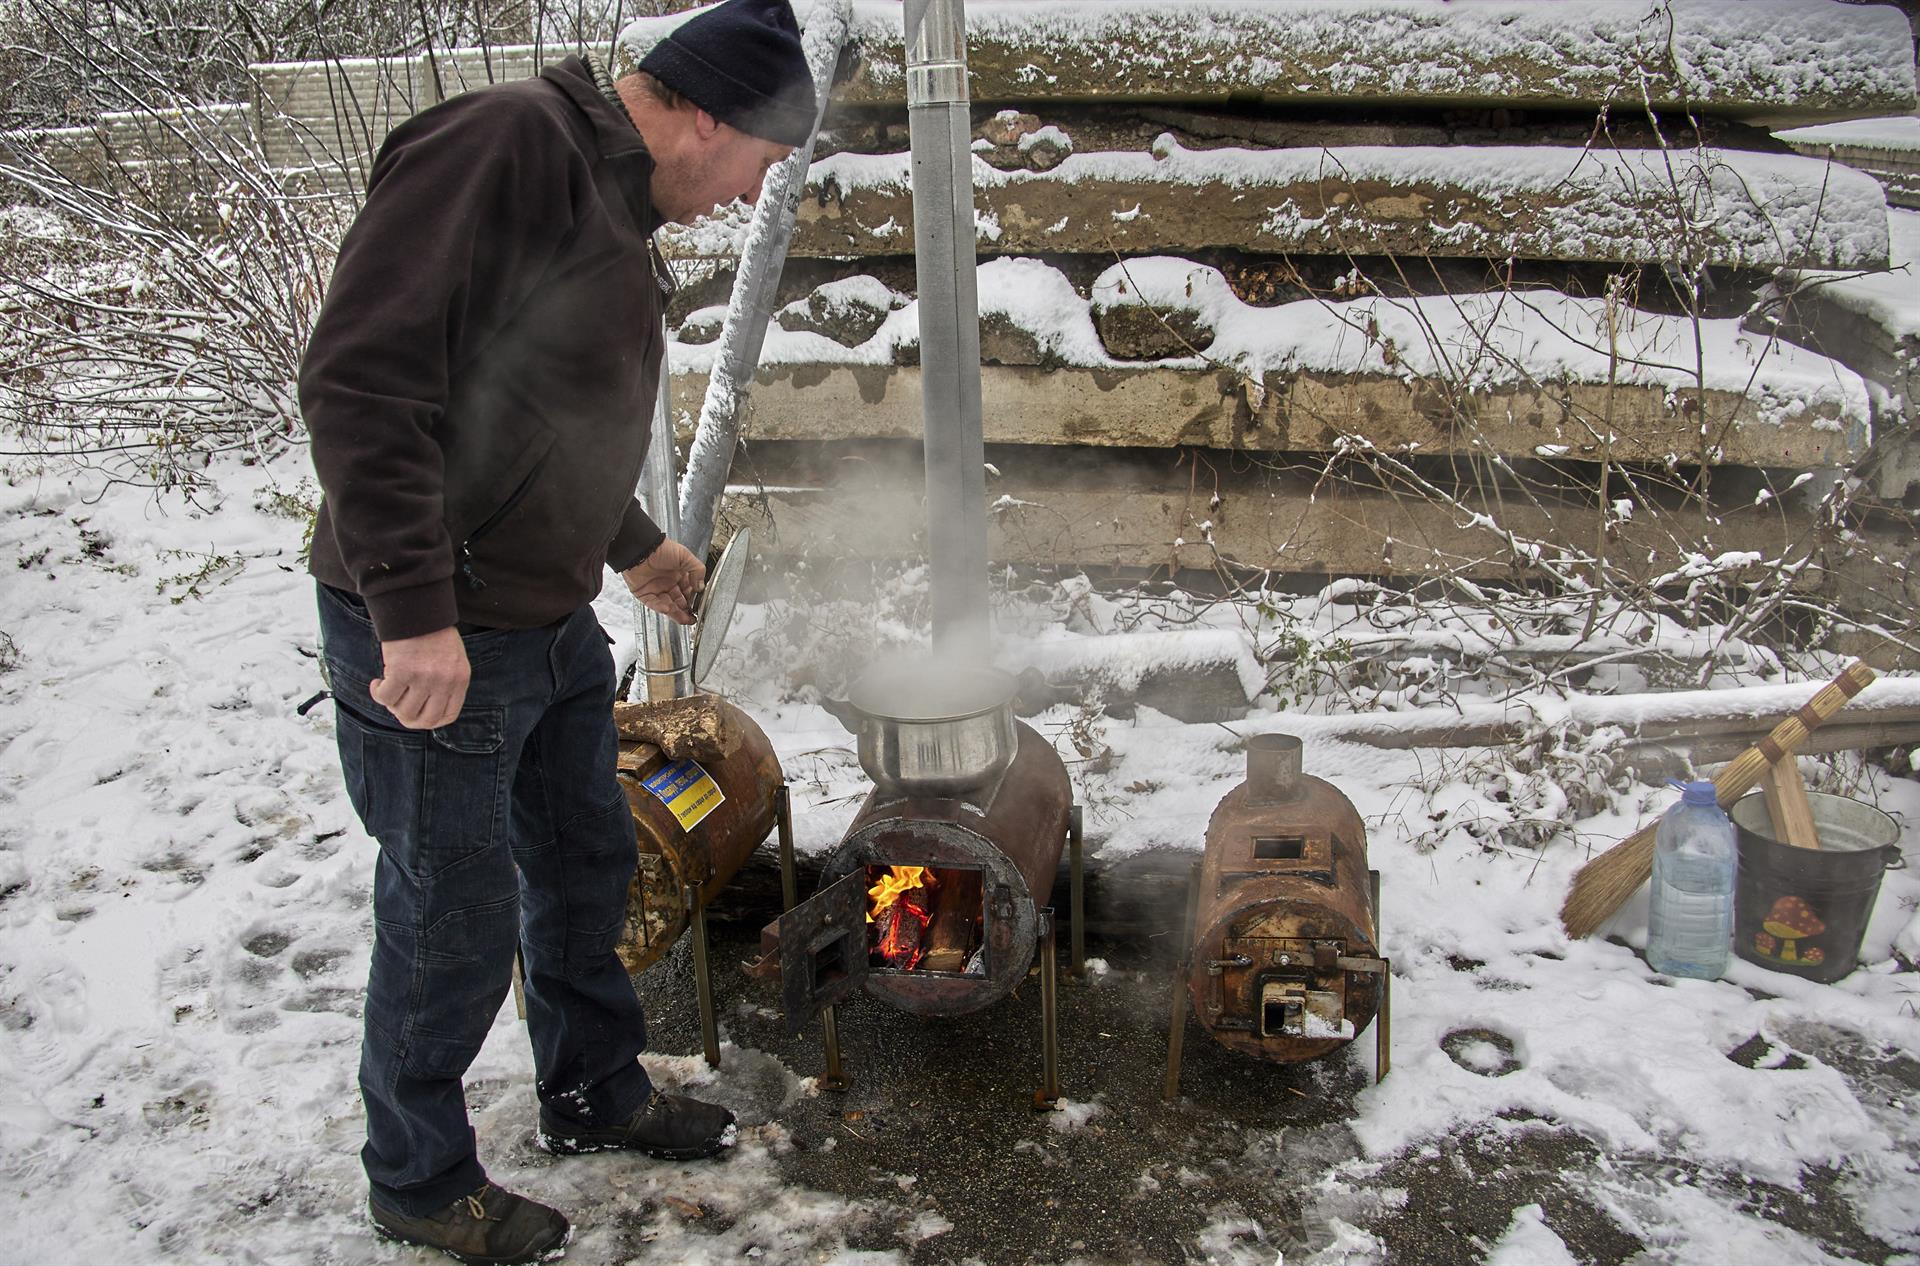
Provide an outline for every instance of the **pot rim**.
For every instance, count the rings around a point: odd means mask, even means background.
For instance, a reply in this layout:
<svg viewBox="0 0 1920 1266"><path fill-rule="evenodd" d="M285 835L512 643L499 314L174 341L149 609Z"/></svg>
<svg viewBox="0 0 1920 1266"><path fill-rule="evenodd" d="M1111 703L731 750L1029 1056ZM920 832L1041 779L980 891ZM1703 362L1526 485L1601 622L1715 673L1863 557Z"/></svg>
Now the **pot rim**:
<svg viewBox="0 0 1920 1266"><path fill-rule="evenodd" d="M847 703L859 716L872 721L895 725L940 724L967 720L1001 711L1010 707L1018 691L1018 680L1011 673L985 666L939 670L955 676L963 675L998 686L997 696L977 707L938 714L908 715L886 710L884 706L871 706L871 696L891 678L906 671L898 665L864 673L848 692Z"/></svg>

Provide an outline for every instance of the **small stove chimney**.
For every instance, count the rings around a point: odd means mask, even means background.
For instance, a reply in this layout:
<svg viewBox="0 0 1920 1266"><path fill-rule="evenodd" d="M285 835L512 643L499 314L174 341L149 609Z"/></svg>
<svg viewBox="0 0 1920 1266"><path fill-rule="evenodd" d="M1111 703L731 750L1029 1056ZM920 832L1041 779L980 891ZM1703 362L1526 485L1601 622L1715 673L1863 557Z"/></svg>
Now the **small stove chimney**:
<svg viewBox="0 0 1920 1266"><path fill-rule="evenodd" d="M1302 742L1298 736L1272 733L1253 736L1247 744L1247 795L1249 803L1267 805L1291 802L1304 796Z"/></svg>

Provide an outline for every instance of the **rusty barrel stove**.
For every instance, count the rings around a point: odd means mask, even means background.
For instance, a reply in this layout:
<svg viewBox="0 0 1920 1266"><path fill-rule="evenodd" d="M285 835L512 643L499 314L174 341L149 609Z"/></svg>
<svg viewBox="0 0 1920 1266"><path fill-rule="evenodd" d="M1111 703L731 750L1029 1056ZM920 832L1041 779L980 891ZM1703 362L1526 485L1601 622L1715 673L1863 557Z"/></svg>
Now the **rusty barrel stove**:
<svg viewBox="0 0 1920 1266"><path fill-rule="evenodd" d="M636 826L639 867L629 893L627 930L617 951L631 974L647 969L662 957L688 925L685 890L691 886L702 905L720 892L776 827L784 778L777 755L764 732L744 711L713 695L699 695L681 699L615 706L616 723L621 735L617 774ZM646 787L647 780L681 758L697 761L725 798L690 828L685 827L668 804Z"/></svg>
<svg viewBox="0 0 1920 1266"><path fill-rule="evenodd" d="M899 1010L930 1017L958 1016L981 1010L1010 994L1040 959L1045 1077L1037 1102L1058 1099L1054 920L1049 903L1062 850L1073 844L1074 913L1080 912L1080 820L1066 769L1050 743L1013 715L1014 679L993 671L920 668L869 675L855 688L841 717L858 736L861 766L876 784L824 866L818 895L791 908L777 924L786 1014L795 1031L816 1013L826 1020L829 1084L842 1084L833 1004L858 989ZM1073 931L1076 967L1083 957L1079 918Z"/></svg>
<svg viewBox="0 0 1920 1266"><path fill-rule="evenodd" d="M1266 734L1249 740L1246 780L1223 798L1211 818L1189 896L1188 951L1175 984L1166 1094L1177 1095L1182 1035L1188 1001L1207 1034L1231 1050L1270 1061L1291 1063L1320 1057L1347 1045L1377 1016L1377 1076L1387 1072L1389 963L1379 955L1378 874L1367 867L1365 827L1352 803L1330 783L1303 773L1301 741L1292 735Z"/></svg>
<svg viewBox="0 0 1920 1266"><path fill-rule="evenodd" d="M791 825L782 767L766 734L744 711L713 695L699 695L614 706L619 737L618 774L635 826L639 865L629 890L626 929L617 951L630 974L651 967L692 926L704 1049L708 1064L719 1064L719 1047L706 950L704 914L707 903L727 885L777 825L784 851L791 850ZM710 780L721 798L689 824L669 801L648 786L689 761Z"/></svg>

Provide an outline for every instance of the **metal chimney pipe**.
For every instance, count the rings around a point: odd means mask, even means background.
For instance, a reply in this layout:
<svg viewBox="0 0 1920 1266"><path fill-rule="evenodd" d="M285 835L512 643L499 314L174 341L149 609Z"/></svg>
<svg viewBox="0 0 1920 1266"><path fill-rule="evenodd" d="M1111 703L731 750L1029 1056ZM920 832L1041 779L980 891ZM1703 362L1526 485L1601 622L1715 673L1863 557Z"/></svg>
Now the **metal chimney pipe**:
<svg viewBox="0 0 1920 1266"><path fill-rule="evenodd" d="M691 652L687 629L635 601L634 605L637 640L640 647L639 669L630 692L633 702L682 698L692 693ZM650 426L649 450L641 473L640 494L647 511L669 539L680 539L680 523L675 439L672 421L670 368L663 357L659 387ZM660 337L666 338L663 324Z"/></svg>
<svg viewBox="0 0 1920 1266"><path fill-rule="evenodd" d="M966 65L965 20L962 0L907 0L904 9L920 346L934 648L965 658L985 658L989 648L986 504L969 99Z"/></svg>

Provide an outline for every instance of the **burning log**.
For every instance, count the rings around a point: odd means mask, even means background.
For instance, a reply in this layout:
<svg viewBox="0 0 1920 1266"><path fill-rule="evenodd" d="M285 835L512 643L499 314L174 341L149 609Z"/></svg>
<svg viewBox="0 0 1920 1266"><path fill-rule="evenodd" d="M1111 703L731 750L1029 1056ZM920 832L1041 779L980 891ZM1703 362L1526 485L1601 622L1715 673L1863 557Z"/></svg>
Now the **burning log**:
<svg viewBox="0 0 1920 1266"><path fill-rule="evenodd" d="M943 872L925 940L928 947L923 965L926 970L957 973L965 970L970 955L976 946L982 914L982 875L978 870L962 869Z"/></svg>
<svg viewBox="0 0 1920 1266"><path fill-rule="evenodd" d="M868 921L872 926L870 940L872 951L889 967L902 971L911 971L919 964L927 949L925 932L931 920L928 888L936 886L931 870L923 867L895 866L868 890L870 901Z"/></svg>

